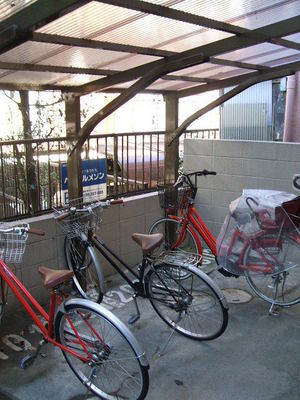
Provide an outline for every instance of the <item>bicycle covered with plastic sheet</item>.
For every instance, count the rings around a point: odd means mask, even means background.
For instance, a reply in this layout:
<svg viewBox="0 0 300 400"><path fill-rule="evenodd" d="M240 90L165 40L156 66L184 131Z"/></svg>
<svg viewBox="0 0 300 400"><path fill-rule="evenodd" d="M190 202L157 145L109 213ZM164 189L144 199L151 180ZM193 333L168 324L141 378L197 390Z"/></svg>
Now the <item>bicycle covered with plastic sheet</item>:
<svg viewBox="0 0 300 400"><path fill-rule="evenodd" d="M275 314L275 306L290 306L300 302L300 198L290 193L267 190L244 190L242 196L232 202L217 240L218 262L227 271L237 276L244 275L251 287L258 296L271 303L270 313Z"/></svg>

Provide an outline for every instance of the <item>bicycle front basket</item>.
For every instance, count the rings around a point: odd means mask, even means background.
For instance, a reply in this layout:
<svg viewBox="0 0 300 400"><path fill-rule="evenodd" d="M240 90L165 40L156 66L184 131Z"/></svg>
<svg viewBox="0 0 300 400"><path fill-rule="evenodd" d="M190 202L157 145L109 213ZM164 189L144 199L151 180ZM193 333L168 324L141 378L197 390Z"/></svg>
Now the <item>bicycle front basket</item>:
<svg viewBox="0 0 300 400"><path fill-rule="evenodd" d="M101 221L100 214L102 211L102 207L93 207L94 204L82 205L82 199L77 199L70 202L68 206L60 209L54 209L54 213L56 217L59 217L61 214L68 213L68 217L61 219L57 218L56 221L65 235L70 239L76 237L80 237L82 232L86 233L88 229L96 229L100 225ZM76 212L72 213L72 208L89 209L89 212Z"/></svg>
<svg viewBox="0 0 300 400"><path fill-rule="evenodd" d="M190 195L191 195L191 191L189 187L185 187L177 188L173 186L168 186L159 190L158 194L159 196L160 207L164 209L173 210L184 209L188 207Z"/></svg>
<svg viewBox="0 0 300 400"><path fill-rule="evenodd" d="M28 238L28 232L22 230L22 228L26 228L28 227L27 223L22 225L18 225L19 231L17 232L4 233L0 232L0 257L4 262L9 263L21 263L23 255L25 251L27 238ZM0 229L7 229L12 227L12 225L4 224L0 224Z"/></svg>

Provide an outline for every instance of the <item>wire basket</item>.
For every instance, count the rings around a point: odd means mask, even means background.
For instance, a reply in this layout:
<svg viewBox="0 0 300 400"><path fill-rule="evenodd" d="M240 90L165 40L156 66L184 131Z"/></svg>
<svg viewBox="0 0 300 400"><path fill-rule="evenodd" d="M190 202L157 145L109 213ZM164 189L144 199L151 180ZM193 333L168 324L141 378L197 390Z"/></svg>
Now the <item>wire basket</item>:
<svg viewBox="0 0 300 400"><path fill-rule="evenodd" d="M102 211L102 207L96 202L83 205L82 198L70 201L67 207L62 208L58 209L54 209L54 214L57 223L62 231L69 239L77 237L81 237L81 233L86 233L90 230L95 230L101 224L101 220L100 215ZM60 219L59 217L65 214L67 214L66 218Z"/></svg>
<svg viewBox="0 0 300 400"><path fill-rule="evenodd" d="M170 187L165 187L159 190L158 194L159 198L160 206L163 209L173 210L184 209L188 207L191 194L191 189L188 187L183 187L177 188L173 186L168 186Z"/></svg>
<svg viewBox="0 0 300 400"><path fill-rule="evenodd" d="M27 224L23 224L15 226L16 230L15 232L3 233L5 232L0 232L0 257L4 262L9 263L21 263L23 255L25 251L27 238L28 238L28 234L27 230L30 226ZM14 227L13 225L4 224L0 223L0 230L10 229Z"/></svg>

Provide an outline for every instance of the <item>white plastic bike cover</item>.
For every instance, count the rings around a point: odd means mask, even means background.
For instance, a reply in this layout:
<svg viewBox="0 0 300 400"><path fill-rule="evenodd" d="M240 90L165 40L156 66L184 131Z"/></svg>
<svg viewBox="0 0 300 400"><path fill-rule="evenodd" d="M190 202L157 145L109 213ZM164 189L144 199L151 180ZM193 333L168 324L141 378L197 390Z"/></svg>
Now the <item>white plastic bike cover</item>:
<svg viewBox="0 0 300 400"><path fill-rule="evenodd" d="M291 193L269 190L263 190L245 189L240 197L230 203L229 210L217 239L218 261L221 267L236 275L243 275L246 273L275 274L298 266L300 261L300 198Z"/></svg>

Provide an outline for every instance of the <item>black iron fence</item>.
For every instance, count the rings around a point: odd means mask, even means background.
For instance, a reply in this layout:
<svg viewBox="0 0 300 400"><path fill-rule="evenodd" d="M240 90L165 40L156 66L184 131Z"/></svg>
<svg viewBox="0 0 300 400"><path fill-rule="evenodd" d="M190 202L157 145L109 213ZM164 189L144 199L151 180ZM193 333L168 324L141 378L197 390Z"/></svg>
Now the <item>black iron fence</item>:
<svg viewBox="0 0 300 400"><path fill-rule="evenodd" d="M64 186L62 182L62 172L67 160L67 139L63 138L54 138L0 142L0 220L5 219L27 216L51 210L53 206L58 207L64 204ZM164 140L165 132L152 132L94 135L90 137L82 149L82 160L105 159L107 176L105 193L106 197L114 197L154 190L159 184L163 184L164 176ZM211 130L192 130L185 132L181 140L180 148L185 137L214 139L218 133L217 129Z"/></svg>

